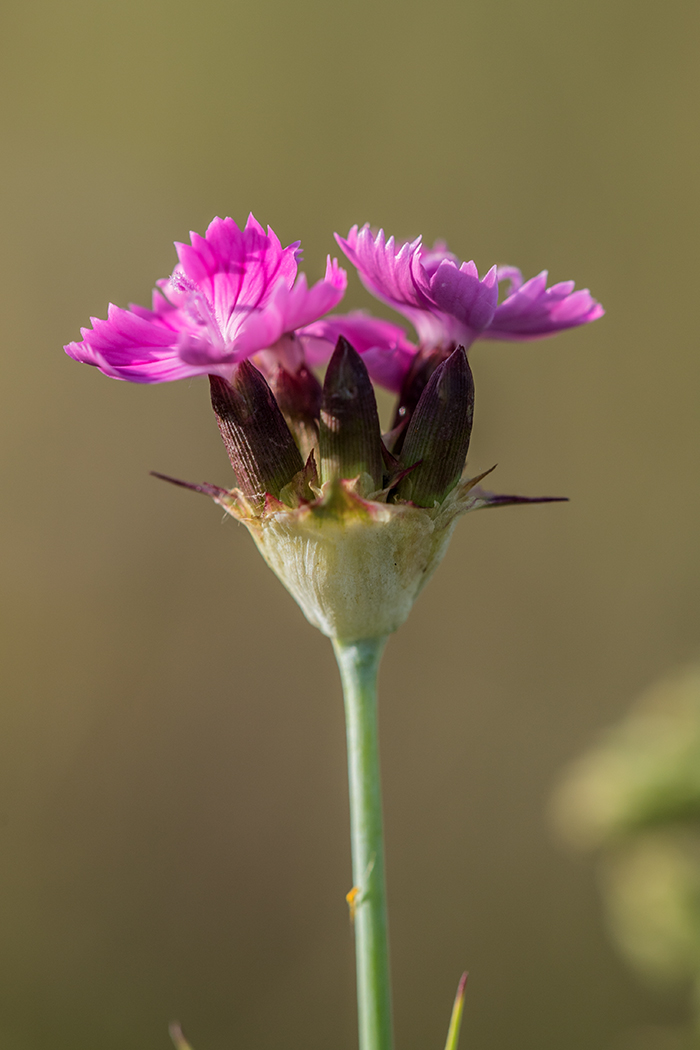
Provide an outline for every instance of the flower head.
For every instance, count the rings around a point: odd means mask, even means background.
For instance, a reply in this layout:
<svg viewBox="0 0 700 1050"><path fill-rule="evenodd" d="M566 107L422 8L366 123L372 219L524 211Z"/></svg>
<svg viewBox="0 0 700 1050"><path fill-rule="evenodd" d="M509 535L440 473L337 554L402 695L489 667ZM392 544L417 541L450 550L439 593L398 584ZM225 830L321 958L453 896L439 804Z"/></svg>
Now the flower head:
<svg viewBox="0 0 700 1050"><path fill-rule="evenodd" d="M352 227L346 239L336 235L339 246L357 269L361 281L372 294L404 315L411 322L419 337L419 347L409 341L402 328L358 313L329 317L308 327L302 334L317 359L329 354L339 334L348 338L367 359L367 365L374 380L399 393L414 369L413 360L419 350L433 357L436 365L448 351L461 344L466 350L478 338L524 341L544 337L597 319L605 312L586 289L574 291L574 282L566 281L547 287L547 270L525 282L517 267L492 267L481 279L474 261L460 262L442 241L427 249L419 238L411 242L397 242L380 229L376 236L368 225ZM499 303L500 290L508 290Z"/></svg>
<svg viewBox="0 0 700 1050"><path fill-rule="evenodd" d="M148 383L209 374L212 407L238 483L232 489L176 482L210 496L247 527L266 560L299 603L309 620L330 636L348 641L388 634L399 626L443 555L458 517L469 510L536 500L493 494L478 487L482 477L463 479L473 420L474 384L465 349L476 335L488 331L497 315L498 274L495 267L481 280L473 263L461 264L441 245L426 253L418 242L397 247L356 228L341 246L358 266L367 286L412 319L423 343L417 348L398 326L357 311L344 318L319 318L338 303L345 289L345 273L329 258L325 278L309 289L304 276L297 276L298 243L285 248L251 216L242 231L231 219L214 219L203 238L193 233L191 245L177 244L180 262L169 280L159 281L152 309L110 307L108 319L83 330L83 342L68 345L68 354L117 378ZM504 322L516 327L530 301L530 328L551 324L552 310L540 304L547 296L532 282L521 287L514 271L505 275L521 298ZM372 379L400 393L394 428L382 437ZM555 286L549 298L572 316L568 286ZM330 358L322 387L311 369Z"/></svg>
<svg viewBox="0 0 700 1050"><path fill-rule="evenodd" d="M65 351L76 360L93 365L112 377L143 383L163 382L201 374L216 374L228 379L235 364L265 349L277 346L285 335L311 323L339 304L346 288L346 273L329 256L325 278L309 288L304 274L297 277L299 242L283 247L271 228L264 229L251 214L243 230L230 218L214 218L204 237L191 233L191 244L175 243L180 262L169 279L158 280L151 310L133 304L126 310L110 304L107 320L92 318L92 329L81 329L82 341L69 344ZM278 352L283 360L291 350L283 344Z"/></svg>
<svg viewBox="0 0 700 1050"><path fill-rule="evenodd" d="M338 244L356 268L365 287L380 300L395 308L411 321L422 343L436 345L447 343L468 347L476 336L492 322L498 298L497 267L492 267L484 277L480 278L474 262L459 264L458 260L441 245L431 252L426 251L419 238L411 242L396 243L393 237L386 239L383 229L375 235L367 224L360 229L356 226L351 229L346 239L336 235Z"/></svg>

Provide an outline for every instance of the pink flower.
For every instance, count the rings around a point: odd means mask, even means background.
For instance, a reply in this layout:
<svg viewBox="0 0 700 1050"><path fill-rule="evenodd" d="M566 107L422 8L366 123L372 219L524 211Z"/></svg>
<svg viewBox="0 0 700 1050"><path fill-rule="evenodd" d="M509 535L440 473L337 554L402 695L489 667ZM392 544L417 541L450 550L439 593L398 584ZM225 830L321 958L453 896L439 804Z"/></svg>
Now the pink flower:
<svg viewBox="0 0 700 1050"><path fill-rule="evenodd" d="M289 340L280 342L282 337L312 323L340 303L346 287L346 272L328 257L325 278L309 288L304 274L297 277L297 265L300 255L298 242L284 248L269 226L267 234L251 214L243 230L230 218L212 220L204 238L192 232L191 245L175 243L180 262L169 279L158 280L151 310L132 304L126 310L110 304L107 320L92 318L92 329L81 329L83 340L64 347L75 360L94 365L109 376L141 383L163 382L202 374L217 374L228 379L233 365L262 350L280 345L280 358L284 359Z"/></svg>
<svg viewBox="0 0 700 1050"><path fill-rule="evenodd" d="M474 262L459 264L458 260L440 244L432 251L426 251L419 238L412 242L396 244L392 236L386 241L383 229L375 237L368 224L360 229L356 226L351 229L346 240L336 235L338 243L350 261L354 264L365 287L374 295L406 316L414 326L422 343L426 345L451 344L470 345L477 334L490 325L496 309L498 297L497 268L493 267L481 280Z"/></svg>
<svg viewBox="0 0 700 1050"><path fill-rule="evenodd" d="M375 236L368 225L351 229L346 240L336 235L340 247L355 266L364 285L375 296L406 316L417 332L422 350L443 355L457 344L467 348L478 338L513 340L521 341L548 336L599 318L605 312L586 290L574 291L574 282L562 282L547 289L547 271L523 283L522 273L514 267L493 267L481 279L474 262L462 263L439 241L429 250L418 240L396 244L392 236L387 240L382 229ZM357 313L326 318L300 333L317 361L323 356L324 339L326 359L339 335L343 335L364 355L372 379L398 392L419 347L410 342L401 328ZM509 284L506 297L498 304L500 284Z"/></svg>
<svg viewBox="0 0 700 1050"><path fill-rule="evenodd" d="M481 333L481 338L522 341L554 335L558 332L596 320L604 315L604 307L592 298L588 289L574 291L574 281L561 282L547 288L548 271L544 270L524 283L521 271L515 267L504 266L498 268L498 281L511 283L508 293L496 310L491 325Z"/></svg>

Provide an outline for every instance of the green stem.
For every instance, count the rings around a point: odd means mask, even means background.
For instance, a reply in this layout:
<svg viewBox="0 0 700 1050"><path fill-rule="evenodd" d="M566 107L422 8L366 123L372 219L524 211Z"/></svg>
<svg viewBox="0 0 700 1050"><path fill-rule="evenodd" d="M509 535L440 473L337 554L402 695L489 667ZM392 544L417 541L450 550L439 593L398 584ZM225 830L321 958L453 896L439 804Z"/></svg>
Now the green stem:
<svg viewBox="0 0 700 1050"><path fill-rule="evenodd" d="M348 756L353 878L353 902L355 927L359 1040L360 1050L392 1050L392 1028L381 793L379 763L377 708L377 675L386 637L348 643L334 639L333 644L341 675L345 702Z"/></svg>

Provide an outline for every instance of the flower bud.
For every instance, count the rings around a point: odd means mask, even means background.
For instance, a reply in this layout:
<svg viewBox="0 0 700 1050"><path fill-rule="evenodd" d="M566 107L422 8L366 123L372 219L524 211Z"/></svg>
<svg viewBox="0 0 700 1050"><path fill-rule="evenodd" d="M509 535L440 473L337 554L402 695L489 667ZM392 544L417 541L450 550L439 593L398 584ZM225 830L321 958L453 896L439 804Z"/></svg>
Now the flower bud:
<svg viewBox="0 0 700 1050"><path fill-rule="evenodd" d="M406 467L417 465L399 484L396 495L401 499L409 500L418 506L429 507L443 500L459 481L465 465L472 427L474 400L474 385L471 371L464 348L460 347L436 368L422 393L407 429L401 458Z"/></svg>
<svg viewBox="0 0 700 1050"><path fill-rule="evenodd" d="M396 433L390 450L396 455L400 453L406 437L407 426L426 386L437 367L451 355L455 346L445 347L421 347L415 355L403 381L390 433Z"/></svg>
<svg viewBox="0 0 700 1050"><path fill-rule="evenodd" d="M371 480L369 491L381 489L383 470L380 426L374 391L366 368L360 356L341 335L328 366L324 383L319 432L320 472L322 482L337 479L351 479L366 473Z"/></svg>
<svg viewBox="0 0 700 1050"><path fill-rule="evenodd" d="M277 498L281 491L304 466L300 453L271 391L262 374L247 360L235 366L230 383L218 376L210 376L211 399L220 432L240 488L246 497L254 501L261 501L268 492Z"/></svg>
<svg viewBox="0 0 700 1050"><path fill-rule="evenodd" d="M321 385L315 375L303 363L296 371L291 371L280 363L268 377L269 386L286 422L295 438L303 457L307 458L318 439L318 420L321 408L322 394Z"/></svg>

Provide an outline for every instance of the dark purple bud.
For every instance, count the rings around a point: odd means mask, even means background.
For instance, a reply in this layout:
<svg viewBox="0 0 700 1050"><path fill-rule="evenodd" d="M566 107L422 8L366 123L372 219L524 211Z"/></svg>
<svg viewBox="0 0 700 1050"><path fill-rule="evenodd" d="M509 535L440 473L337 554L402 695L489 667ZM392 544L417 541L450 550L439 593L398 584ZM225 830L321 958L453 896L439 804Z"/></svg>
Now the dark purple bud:
<svg viewBox="0 0 700 1050"><path fill-rule="evenodd" d="M419 506L430 507L437 501L441 502L456 485L464 468L472 429L474 398L474 383L465 350L460 346L450 357L435 369L420 398L408 426L401 458L406 467L418 464L398 485L397 494L399 498L409 500Z"/></svg>
<svg viewBox="0 0 700 1050"><path fill-rule="evenodd" d="M362 473L370 474L377 489L381 488L383 472L381 433L374 391L366 368L360 356L341 335L328 366L324 383L319 432L320 472L322 481L338 478L351 479Z"/></svg>
<svg viewBox="0 0 700 1050"><path fill-rule="evenodd" d="M322 387L315 375L304 365L294 372L290 371L283 365L279 365L268 377L269 384L276 401L301 451L303 457L307 458L318 438L318 421L320 413L322 397Z"/></svg>
<svg viewBox="0 0 700 1050"><path fill-rule="evenodd" d="M407 426L426 386L437 367L453 353L455 345L443 347L420 348L414 357L403 382L390 433L392 440L390 448L396 456L400 453L406 437Z"/></svg>
<svg viewBox="0 0 700 1050"><path fill-rule="evenodd" d="M281 491L304 466L302 458L269 386L260 372L248 360L234 366L231 383L217 376L210 376L211 399L220 432L240 488L248 498L261 500L267 492L278 498Z"/></svg>

